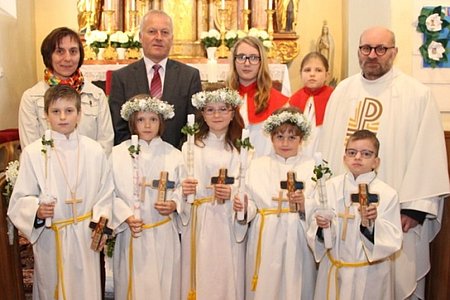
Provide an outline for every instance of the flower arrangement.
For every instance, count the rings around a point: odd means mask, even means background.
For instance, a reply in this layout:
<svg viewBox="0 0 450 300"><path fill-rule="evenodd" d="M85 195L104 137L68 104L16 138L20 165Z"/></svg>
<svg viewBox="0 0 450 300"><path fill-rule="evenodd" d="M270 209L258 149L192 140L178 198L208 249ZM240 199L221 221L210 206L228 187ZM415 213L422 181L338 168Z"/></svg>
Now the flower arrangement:
<svg viewBox="0 0 450 300"><path fill-rule="evenodd" d="M7 183L4 190L3 194L5 197L7 205L8 204L15 184L18 176L19 168L19 161L17 160L13 160L15 161L10 161L7 166L5 172L5 178Z"/></svg>
<svg viewBox="0 0 450 300"><path fill-rule="evenodd" d="M197 123L192 124L194 125L188 125L186 124L181 130L182 133L186 135L194 135L199 132L199 124Z"/></svg>
<svg viewBox="0 0 450 300"><path fill-rule="evenodd" d="M260 29L255 28L251 28L248 33L248 36L252 36L257 38L261 40L262 42L264 47L268 50L272 48L273 46L273 44L267 31Z"/></svg>
<svg viewBox="0 0 450 300"><path fill-rule="evenodd" d="M219 47L221 44L221 36L220 32L215 29L212 29L206 32L202 32L200 35L201 43L206 47L204 48L213 47Z"/></svg>
<svg viewBox="0 0 450 300"><path fill-rule="evenodd" d="M313 170L314 176L310 178L315 182L316 182L326 175L328 175L328 178L332 176L332 172L328 165L328 162L322 159L320 155L320 157L316 157L315 155L316 163L316 165L315 165Z"/></svg>
<svg viewBox="0 0 450 300"><path fill-rule="evenodd" d="M142 45L140 41L140 32L141 31L137 30L130 37L130 47L128 48L142 48Z"/></svg>
<svg viewBox="0 0 450 300"><path fill-rule="evenodd" d="M237 40L242 38L246 36L247 35L246 32L245 32L241 30L230 30L226 32L224 40L225 41L225 45L230 49L232 48L237 41Z"/></svg>
<svg viewBox="0 0 450 300"><path fill-rule="evenodd" d="M445 19L445 15L440 5L436 7L423 7L418 18L417 31L424 33L424 42L419 49L425 63L429 64L433 68L444 62L448 62L447 51L447 46L449 38L449 22Z"/></svg>
<svg viewBox="0 0 450 300"><path fill-rule="evenodd" d="M243 101L238 92L234 90L228 88L224 88L213 91L202 91L197 93L192 96L192 105L198 109L201 109L206 106L207 103L225 103L231 105L232 107L236 107L242 105Z"/></svg>
<svg viewBox="0 0 450 300"><path fill-rule="evenodd" d="M108 35L106 31L92 30L94 31L87 32L85 35L86 45L87 45L93 48L97 53L99 48L106 48L108 45Z"/></svg>
<svg viewBox="0 0 450 300"><path fill-rule="evenodd" d="M237 139L236 142L236 147L239 149L248 149L246 150L254 149L254 147L251 143L249 137L244 138L246 139Z"/></svg>
<svg viewBox="0 0 450 300"><path fill-rule="evenodd" d="M129 153L132 158L135 158L138 154L139 156L140 150L140 146L138 143L137 146L136 146L132 144L128 148Z"/></svg>
<svg viewBox="0 0 450 300"><path fill-rule="evenodd" d="M44 154L48 153L47 152L47 148L48 146L52 148L54 147L54 143L53 139L46 139L45 134L44 136L43 134L41 144L42 142L42 147L41 152Z"/></svg>
<svg viewBox="0 0 450 300"><path fill-rule="evenodd" d="M169 104L168 103L157 98L149 97L151 96L145 97L137 97L124 103L121 108L120 112L121 116L124 120L128 121L131 115L135 112L143 111L148 112L153 112L157 114L162 116L164 120L171 119L174 115L174 106Z"/></svg>
<svg viewBox="0 0 450 300"><path fill-rule="evenodd" d="M132 33L128 32L116 31L109 36L109 40L112 47L117 48L130 48L131 41L132 37Z"/></svg>
<svg viewBox="0 0 450 300"><path fill-rule="evenodd" d="M269 116L264 123L263 128L266 133L270 134L274 130L280 126L285 123L289 123L298 127L303 133L303 139L305 139L309 136L311 129L310 124L306 118L302 113L292 113L288 111L282 111L281 113Z"/></svg>

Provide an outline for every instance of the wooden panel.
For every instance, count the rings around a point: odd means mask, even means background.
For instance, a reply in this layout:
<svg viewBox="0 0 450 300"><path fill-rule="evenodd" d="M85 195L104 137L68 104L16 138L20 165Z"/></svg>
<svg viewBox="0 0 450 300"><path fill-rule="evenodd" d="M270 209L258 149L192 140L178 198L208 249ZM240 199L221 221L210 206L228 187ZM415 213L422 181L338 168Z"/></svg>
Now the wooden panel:
<svg viewBox="0 0 450 300"><path fill-rule="evenodd" d="M445 201L444 206L442 226L440 231L437 236L431 244L430 249L431 269L427 277L427 282L426 299L450 299L450 257L449 253L450 247L450 200L448 197ZM450 174L450 132L445 132L445 139L447 151L447 163L449 172Z"/></svg>
<svg viewBox="0 0 450 300"><path fill-rule="evenodd" d="M25 299L23 284L22 270L20 261L18 245L18 237L17 230L14 228L14 241L13 245L9 245L8 227L6 217L7 207L2 193L0 193L0 269L0 294L2 294L2 299L7 300L21 300ZM4 175L2 175L0 179L0 190L3 191L6 183Z"/></svg>

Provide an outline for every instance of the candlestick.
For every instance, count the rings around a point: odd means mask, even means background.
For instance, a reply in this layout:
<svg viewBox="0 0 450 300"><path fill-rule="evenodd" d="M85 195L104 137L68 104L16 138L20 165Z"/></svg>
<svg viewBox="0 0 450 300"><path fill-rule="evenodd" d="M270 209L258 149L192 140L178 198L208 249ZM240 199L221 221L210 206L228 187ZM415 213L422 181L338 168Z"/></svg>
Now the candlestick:
<svg viewBox="0 0 450 300"><path fill-rule="evenodd" d="M218 47L217 52L217 56L220 58L224 58L228 57L229 51L228 47L226 47L225 42L225 35L226 33L225 22L227 11L227 9L219 9L220 19L220 27L221 41L221 45Z"/></svg>
<svg viewBox="0 0 450 300"><path fill-rule="evenodd" d="M244 0L244 10L248 10L249 6L248 8L248 0Z"/></svg>
<svg viewBox="0 0 450 300"><path fill-rule="evenodd" d="M137 17L139 13L139 11L131 9L130 11L129 9L129 26L128 31L135 32L136 32L137 26Z"/></svg>
<svg viewBox="0 0 450 300"><path fill-rule="evenodd" d="M244 9L243 11L244 19L243 17L244 23L244 32L248 32L249 30L249 16L251 12L252 11L248 9Z"/></svg>
<svg viewBox="0 0 450 300"><path fill-rule="evenodd" d="M107 32L110 33L114 32L115 22L114 17L115 11L113 10L104 10L103 12L105 13L106 29Z"/></svg>

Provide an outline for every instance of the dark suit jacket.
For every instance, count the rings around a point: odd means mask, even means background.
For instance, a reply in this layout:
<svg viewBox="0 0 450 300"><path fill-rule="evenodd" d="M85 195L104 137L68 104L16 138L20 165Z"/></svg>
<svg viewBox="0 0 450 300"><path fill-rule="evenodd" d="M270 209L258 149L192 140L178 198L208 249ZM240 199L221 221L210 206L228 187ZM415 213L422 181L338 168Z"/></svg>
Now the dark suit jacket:
<svg viewBox="0 0 450 300"><path fill-rule="evenodd" d="M199 72L197 69L176 61L168 59L165 72L162 100L174 105L175 116L171 119L165 121L165 130L162 136L163 140L180 149L180 142L182 137L181 128L187 123L187 114L195 113L191 101L192 95L202 90ZM144 60L140 60L116 71L112 73L109 101L115 135L114 144L116 145L130 138L130 133L127 121L123 120L120 115L120 110L123 103L138 94L150 94L149 84L146 72Z"/></svg>

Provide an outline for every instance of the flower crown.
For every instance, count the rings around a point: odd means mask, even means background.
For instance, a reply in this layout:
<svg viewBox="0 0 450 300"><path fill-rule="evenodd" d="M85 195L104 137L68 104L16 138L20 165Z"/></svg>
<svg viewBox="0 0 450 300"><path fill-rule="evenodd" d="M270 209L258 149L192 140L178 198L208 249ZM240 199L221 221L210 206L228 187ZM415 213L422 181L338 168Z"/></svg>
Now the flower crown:
<svg viewBox="0 0 450 300"><path fill-rule="evenodd" d="M302 113L294 113L287 111L280 112L282 113L269 116L264 123L263 128L265 132L269 134L277 128L283 124L288 123L296 126L302 131L303 135L303 139L305 139L309 136L311 129L310 124L306 118Z"/></svg>
<svg viewBox="0 0 450 300"><path fill-rule="evenodd" d="M174 111L173 105L168 104L168 103L157 98L153 98L150 96L143 96L141 97L137 97L124 103L121 108L120 112L121 116L124 120L128 121L131 115L135 112L143 111L146 112L154 112L154 113L162 116L164 120L170 119L175 116Z"/></svg>
<svg viewBox="0 0 450 300"><path fill-rule="evenodd" d="M227 88L224 88L213 91L202 91L197 93L192 96L192 105L198 109L202 109L209 103L225 103L230 105L234 108L243 104L243 100L242 99L237 91Z"/></svg>

